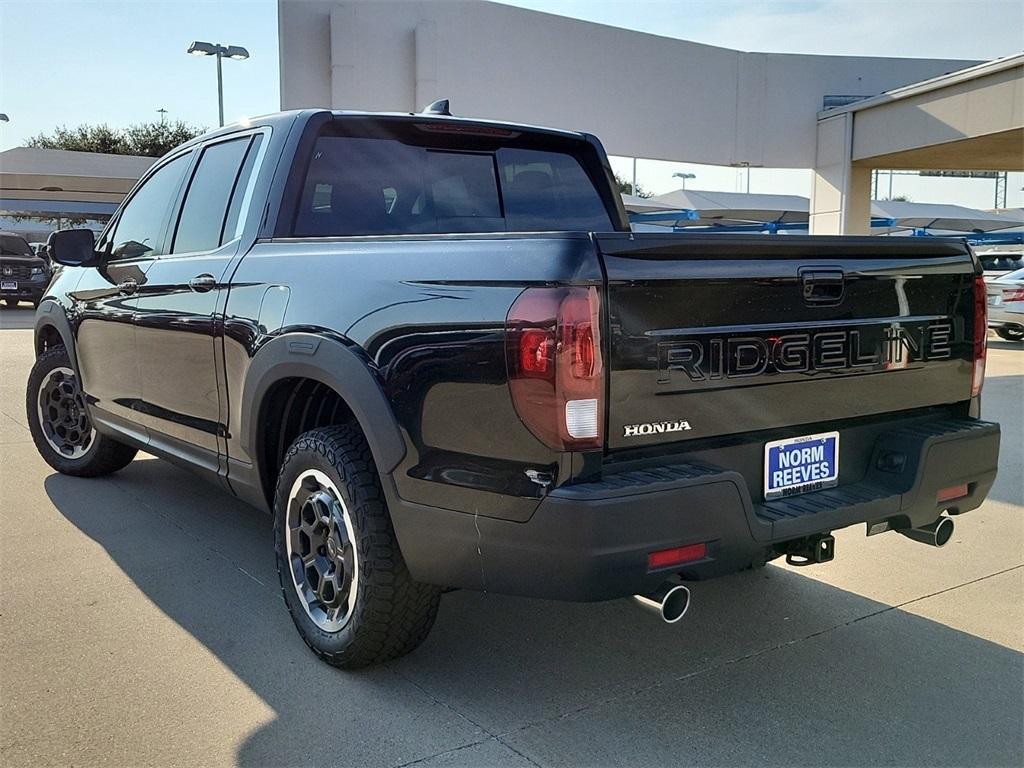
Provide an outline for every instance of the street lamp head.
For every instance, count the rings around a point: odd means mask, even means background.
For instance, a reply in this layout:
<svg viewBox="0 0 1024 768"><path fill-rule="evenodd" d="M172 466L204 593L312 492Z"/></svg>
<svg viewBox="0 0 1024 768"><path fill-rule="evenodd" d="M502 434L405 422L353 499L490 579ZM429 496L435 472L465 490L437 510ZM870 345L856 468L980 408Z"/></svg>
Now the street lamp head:
<svg viewBox="0 0 1024 768"><path fill-rule="evenodd" d="M676 177L681 178L685 180L690 179L695 179L697 174L681 172L676 172L672 174L674 178Z"/></svg>
<svg viewBox="0 0 1024 768"><path fill-rule="evenodd" d="M9 122L9 118L7 114L5 113L0 113L0 122Z"/></svg>
<svg viewBox="0 0 1024 768"><path fill-rule="evenodd" d="M244 60L249 58L249 53L245 47L230 45L224 50L224 54L229 58L237 60Z"/></svg>
<svg viewBox="0 0 1024 768"><path fill-rule="evenodd" d="M215 55L219 52L220 46L206 42L198 41L193 41L189 47L186 53L199 56L206 56Z"/></svg>

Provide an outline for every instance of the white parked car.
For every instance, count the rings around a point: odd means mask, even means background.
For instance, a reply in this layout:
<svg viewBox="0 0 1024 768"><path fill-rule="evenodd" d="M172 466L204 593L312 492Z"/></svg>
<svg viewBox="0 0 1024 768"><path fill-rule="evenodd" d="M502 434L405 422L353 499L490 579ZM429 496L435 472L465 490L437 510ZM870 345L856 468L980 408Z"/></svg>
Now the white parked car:
<svg viewBox="0 0 1024 768"><path fill-rule="evenodd" d="M996 332L1001 338L1012 341L1024 341L1024 269L1018 269L992 279L986 278L988 302L988 326Z"/></svg>

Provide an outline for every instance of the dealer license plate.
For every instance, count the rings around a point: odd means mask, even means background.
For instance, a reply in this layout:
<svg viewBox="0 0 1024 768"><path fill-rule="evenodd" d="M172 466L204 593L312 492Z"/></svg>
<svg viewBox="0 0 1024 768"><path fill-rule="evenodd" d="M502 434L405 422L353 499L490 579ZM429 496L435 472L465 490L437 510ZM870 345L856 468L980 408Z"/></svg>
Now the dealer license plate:
<svg viewBox="0 0 1024 768"><path fill-rule="evenodd" d="M0 284L0 290L7 291L14 291L18 289L18 283L15 281L2 281Z"/></svg>
<svg viewBox="0 0 1024 768"><path fill-rule="evenodd" d="M764 498L768 500L814 491L835 486L838 482L839 432L829 432L769 442L765 445L764 480Z"/></svg>

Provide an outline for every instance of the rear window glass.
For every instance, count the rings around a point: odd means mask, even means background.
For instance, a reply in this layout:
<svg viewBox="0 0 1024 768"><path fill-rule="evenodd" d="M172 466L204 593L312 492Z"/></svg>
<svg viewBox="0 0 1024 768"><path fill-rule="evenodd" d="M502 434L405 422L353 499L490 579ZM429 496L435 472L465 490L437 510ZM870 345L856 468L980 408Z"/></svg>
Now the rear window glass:
<svg viewBox="0 0 1024 768"><path fill-rule="evenodd" d="M429 146L404 142L394 138L327 135L318 139L304 184L295 226L295 236L330 236L528 231L612 231L611 220L595 187L577 158L570 154L513 147L499 147L483 151L466 151L449 146Z"/></svg>

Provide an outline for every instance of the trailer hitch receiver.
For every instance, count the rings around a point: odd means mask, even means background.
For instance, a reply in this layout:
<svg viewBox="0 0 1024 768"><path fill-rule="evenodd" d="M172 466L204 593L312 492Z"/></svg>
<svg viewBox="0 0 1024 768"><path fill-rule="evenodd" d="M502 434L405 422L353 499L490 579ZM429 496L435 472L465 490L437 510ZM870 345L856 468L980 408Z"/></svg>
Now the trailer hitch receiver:
<svg viewBox="0 0 1024 768"><path fill-rule="evenodd" d="M835 549L835 538L829 534L824 534L807 537L789 542L785 545L786 563L793 566L804 566L828 562L834 559Z"/></svg>

